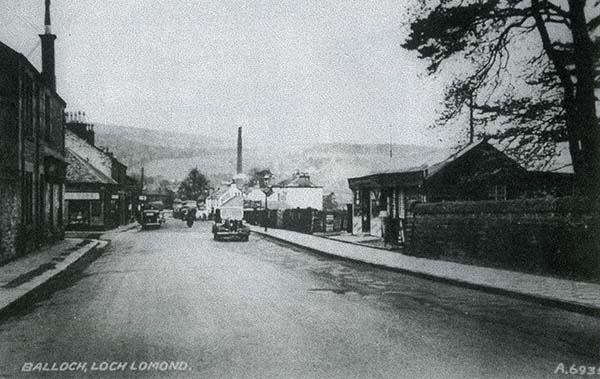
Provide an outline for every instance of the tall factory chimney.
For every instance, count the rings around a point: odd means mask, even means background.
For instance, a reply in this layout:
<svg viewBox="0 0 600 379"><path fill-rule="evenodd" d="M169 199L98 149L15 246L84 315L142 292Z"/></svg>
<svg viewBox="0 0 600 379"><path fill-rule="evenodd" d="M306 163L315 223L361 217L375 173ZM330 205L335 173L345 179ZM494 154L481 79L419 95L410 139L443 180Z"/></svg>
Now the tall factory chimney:
<svg viewBox="0 0 600 379"><path fill-rule="evenodd" d="M242 174L243 173L242 148L242 127L239 127L238 130L237 152L237 169L236 173L238 174Z"/></svg>
<svg viewBox="0 0 600 379"><path fill-rule="evenodd" d="M52 91L56 91L55 61L55 53L54 42L56 38L56 35L52 34L51 28L50 9L50 0L45 0L45 33L40 35L42 51L42 76L47 85L49 86Z"/></svg>

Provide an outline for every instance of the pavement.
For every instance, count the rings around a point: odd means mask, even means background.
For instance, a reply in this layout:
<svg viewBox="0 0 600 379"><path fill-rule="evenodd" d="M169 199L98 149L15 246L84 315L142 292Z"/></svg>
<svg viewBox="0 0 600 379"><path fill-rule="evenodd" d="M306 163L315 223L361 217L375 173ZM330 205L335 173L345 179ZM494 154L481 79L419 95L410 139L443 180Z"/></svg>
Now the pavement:
<svg viewBox="0 0 600 379"><path fill-rule="evenodd" d="M68 238L44 247L24 256L0 266L0 315L9 312L13 306L24 300L65 271L97 250L105 247L109 241L82 237L80 238ZM113 231L127 231L136 225L132 223L118 228Z"/></svg>
<svg viewBox="0 0 600 379"><path fill-rule="evenodd" d="M345 232L330 234L325 233L321 234L317 233L312 234L315 236L320 236L334 240L346 243L354 244L379 249L391 251L400 251L404 249L404 245L394 245L384 242L381 237L366 235L353 235L349 233Z"/></svg>
<svg viewBox="0 0 600 379"><path fill-rule="evenodd" d="M510 271L409 256L399 253L326 238L287 230L269 228L266 233L263 227L249 225L252 232L297 246L328 255L415 275L466 287L524 299L542 304L597 317L600 317L600 284L573 281Z"/></svg>

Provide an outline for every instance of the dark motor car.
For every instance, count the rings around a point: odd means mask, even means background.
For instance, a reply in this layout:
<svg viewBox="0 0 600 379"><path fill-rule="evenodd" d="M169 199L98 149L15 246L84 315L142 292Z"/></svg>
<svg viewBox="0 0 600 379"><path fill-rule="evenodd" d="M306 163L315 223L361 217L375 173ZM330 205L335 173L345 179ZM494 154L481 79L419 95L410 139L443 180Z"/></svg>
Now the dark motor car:
<svg viewBox="0 0 600 379"><path fill-rule="evenodd" d="M159 228L163 222L163 219L159 210L155 209L150 209L142 211L142 219L141 221L142 229L147 229L153 227Z"/></svg>
<svg viewBox="0 0 600 379"><path fill-rule="evenodd" d="M213 235L215 240L219 241L224 240L237 240L247 242L249 239L250 230L247 226L243 224L242 220L228 220L228 219L221 222L215 222L212 229Z"/></svg>

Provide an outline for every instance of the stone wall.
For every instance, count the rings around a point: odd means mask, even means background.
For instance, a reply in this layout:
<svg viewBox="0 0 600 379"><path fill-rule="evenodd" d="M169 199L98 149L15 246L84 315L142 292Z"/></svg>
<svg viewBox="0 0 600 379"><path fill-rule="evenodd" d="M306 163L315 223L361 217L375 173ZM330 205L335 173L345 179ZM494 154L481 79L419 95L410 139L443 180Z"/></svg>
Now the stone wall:
<svg viewBox="0 0 600 379"><path fill-rule="evenodd" d="M20 216L19 212L20 206L20 201L19 192L17 186L18 181L4 178L0 178L0 263L13 258L19 253L19 234Z"/></svg>
<svg viewBox="0 0 600 379"><path fill-rule="evenodd" d="M407 238L412 251L417 255L472 264L529 272L584 279L600 277L600 200L565 197L558 199L544 199L500 201L429 203L416 204L412 218L408 220L412 229Z"/></svg>

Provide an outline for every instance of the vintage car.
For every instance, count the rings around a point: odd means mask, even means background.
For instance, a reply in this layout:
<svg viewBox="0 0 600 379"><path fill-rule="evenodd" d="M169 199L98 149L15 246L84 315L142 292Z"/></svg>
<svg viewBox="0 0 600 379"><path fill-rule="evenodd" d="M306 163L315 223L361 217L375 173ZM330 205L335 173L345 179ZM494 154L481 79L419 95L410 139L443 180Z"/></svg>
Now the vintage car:
<svg viewBox="0 0 600 379"><path fill-rule="evenodd" d="M215 223L212 230L215 240L233 240L248 241L250 232L249 227L243 224L244 209L243 208L243 197L241 196L235 195L224 201L220 208L217 209L215 213Z"/></svg>
<svg viewBox="0 0 600 379"><path fill-rule="evenodd" d="M142 229L147 229L153 227L159 228L164 221L160 211L156 209L150 209L142 211L142 217L141 221Z"/></svg>
<svg viewBox="0 0 600 379"><path fill-rule="evenodd" d="M221 222L215 222L212 229L213 234L215 240L219 241L224 240L231 240L248 241L249 239L250 230L247 226L243 224L242 220L231 220L227 219Z"/></svg>

